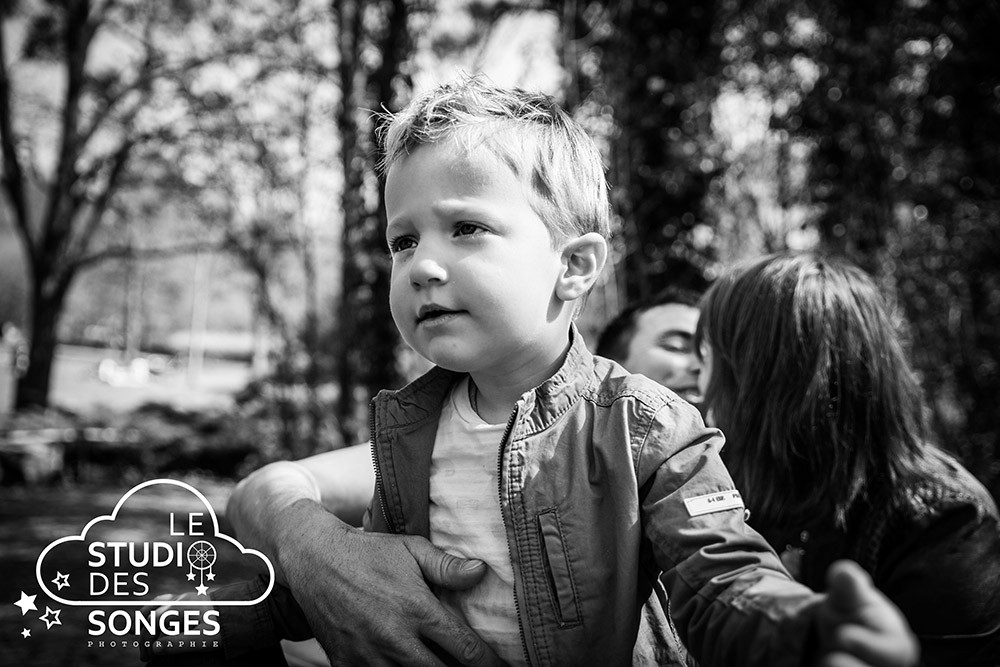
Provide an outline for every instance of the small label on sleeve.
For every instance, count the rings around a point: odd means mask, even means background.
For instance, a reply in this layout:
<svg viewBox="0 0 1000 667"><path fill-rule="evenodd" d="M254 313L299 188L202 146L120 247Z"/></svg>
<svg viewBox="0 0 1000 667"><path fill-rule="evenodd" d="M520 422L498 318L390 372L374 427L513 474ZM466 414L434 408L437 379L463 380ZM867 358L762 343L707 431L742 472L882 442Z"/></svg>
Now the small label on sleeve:
<svg viewBox="0 0 1000 667"><path fill-rule="evenodd" d="M684 503L689 513L693 517L720 511L735 509L744 509L744 504L739 491L734 489L725 491L717 492L685 499Z"/></svg>

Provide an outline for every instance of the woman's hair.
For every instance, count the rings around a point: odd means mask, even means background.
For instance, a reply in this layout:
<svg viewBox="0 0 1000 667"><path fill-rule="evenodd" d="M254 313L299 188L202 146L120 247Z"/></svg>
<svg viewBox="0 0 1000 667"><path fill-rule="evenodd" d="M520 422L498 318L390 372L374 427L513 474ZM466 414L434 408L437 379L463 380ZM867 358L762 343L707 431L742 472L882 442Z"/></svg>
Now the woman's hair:
<svg viewBox="0 0 1000 667"><path fill-rule="evenodd" d="M714 283L704 296L695 342L699 350L707 343L713 354L704 407L728 438L723 456L748 504L765 524L831 520L842 527L857 500L872 500L892 491L911 466L926 437L923 395L904 352L896 325L876 285L863 271L847 262L810 253L771 255L736 267Z"/></svg>

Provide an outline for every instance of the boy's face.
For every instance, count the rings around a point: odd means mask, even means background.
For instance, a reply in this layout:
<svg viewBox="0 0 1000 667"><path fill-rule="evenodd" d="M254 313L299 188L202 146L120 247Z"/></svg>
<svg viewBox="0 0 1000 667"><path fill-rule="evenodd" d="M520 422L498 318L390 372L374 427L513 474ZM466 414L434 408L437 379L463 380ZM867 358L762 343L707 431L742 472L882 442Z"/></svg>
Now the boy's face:
<svg viewBox="0 0 1000 667"><path fill-rule="evenodd" d="M521 369L550 365L567 347L568 308L553 293L562 268L561 251L554 249L548 229L529 203L524 187L512 171L485 149L466 151L447 141L421 146L388 170L385 191L388 222L387 241L392 255L391 312L404 340L426 359L454 371L489 373L504 376Z"/></svg>

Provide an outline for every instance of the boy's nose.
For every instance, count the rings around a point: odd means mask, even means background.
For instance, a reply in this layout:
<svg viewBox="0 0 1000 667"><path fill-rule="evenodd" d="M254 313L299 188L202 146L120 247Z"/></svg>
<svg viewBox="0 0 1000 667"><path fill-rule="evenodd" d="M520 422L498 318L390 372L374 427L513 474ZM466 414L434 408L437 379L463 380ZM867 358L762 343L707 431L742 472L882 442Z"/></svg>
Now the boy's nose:
<svg viewBox="0 0 1000 667"><path fill-rule="evenodd" d="M438 261L427 257L422 258L417 258L411 266L410 278L411 284L415 287L425 287L431 284L443 283L447 281L448 275L443 265Z"/></svg>

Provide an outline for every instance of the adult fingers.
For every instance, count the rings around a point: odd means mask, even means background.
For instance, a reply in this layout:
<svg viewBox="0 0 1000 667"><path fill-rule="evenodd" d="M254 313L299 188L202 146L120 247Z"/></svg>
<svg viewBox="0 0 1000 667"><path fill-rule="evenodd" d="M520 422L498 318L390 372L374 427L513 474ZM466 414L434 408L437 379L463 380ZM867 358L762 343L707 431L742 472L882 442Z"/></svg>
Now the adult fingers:
<svg viewBox="0 0 1000 667"><path fill-rule="evenodd" d="M881 596L876 591L867 572L856 563L848 560L841 560L833 563L828 570L827 575L828 590L831 605L837 612L850 613L877 599Z"/></svg>
<svg viewBox="0 0 1000 667"><path fill-rule="evenodd" d="M855 656L865 664L901 667L916 664L919 653L919 647L899 609L873 585L871 578L859 565L851 561L837 561L828 569L828 602L836 620L830 630L832 647L835 653L848 653Z"/></svg>
<svg viewBox="0 0 1000 667"><path fill-rule="evenodd" d="M836 652L825 656L817 663L817 667L871 667L870 663L865 662L847 653Z"/></svg>
<svg viewBox="0 0 1000 667"><path fill-rule="evenodd" d="M481 580L486 571L486 566L483 561L476 559L464 559L450 554L432 545L427 539L416 537L405 541L407 548L419 566L425 579L431 583L452 590L463 590L469 588Z"/></svg>
<svg viewBox="0 0 1000 667"><path fill-rule="evenodd" d="M435 654L433 650L423 640L409 618L387 623L379 628L380 636L376 637L369 633L361 634L335 632L324 637L325 632L317 636L332 665L364 665L368 667L397 667L402 664L411 667L443 667L454 662L447 663Z"/></svg>
<svg viewBox="0 0 1000 667"><path fill-rule="evenodd" d="M425 624L422 630L423 637L437 645L445 653L463 665L474 667L500 667L505 664L488 645L464 622L452 613L442 609L435 618Z"/></svg>
<svg viewBox="0 0 1000 667"><path fill-rule="evenodd" d="M838 649L833 654L849 654L856 657L863 665L907 667L917 663L917 654L911 646L906 635L902 633L897 634L881 630L872 630L863 626L846 624L834 630L834 642Z"/></svg>

